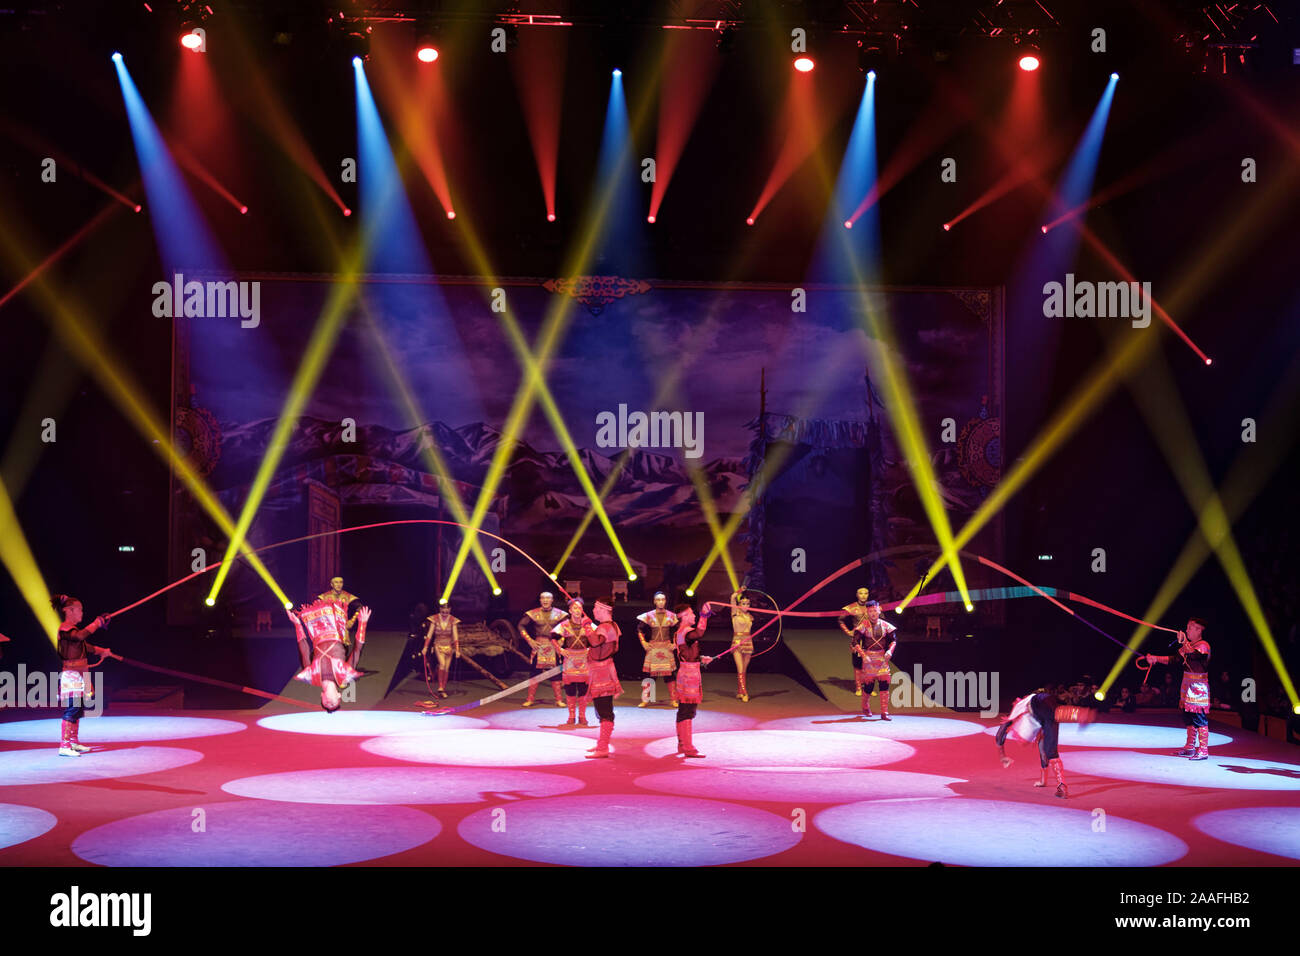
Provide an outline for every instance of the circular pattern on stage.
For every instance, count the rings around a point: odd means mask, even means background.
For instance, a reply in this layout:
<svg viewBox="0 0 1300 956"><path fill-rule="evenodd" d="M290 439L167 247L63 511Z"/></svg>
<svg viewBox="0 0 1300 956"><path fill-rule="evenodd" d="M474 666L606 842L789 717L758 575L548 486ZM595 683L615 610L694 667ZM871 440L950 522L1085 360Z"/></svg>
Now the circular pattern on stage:
<svg viewBox="0 0 1300 956"><path fill-rule="evenodd" d="M509 766L539 766L583 762L592 745L590 739L554 732L537 732L506 730L453 730L425 733L382 736L363 742L362 748L377 755L413 762L492 767Z"/></svg>
<svg viewBox="0 0 1300 956"><path fill-rule="evenodd" d="M481 849L522 860L578 866L687 866L716 865L759 859L788 850L799 842L802 835L793 831L790 818L762 810L718 801L640 794L609 794L549 798L478 811L464 818L457 829L463 840Z"/></svg>
<svg viewBox="0 0 1300 956"><path fill-rule="evenodd" d="M1182 840L1158 828L1107 814L1104 831L1094 829L1095 819L1089 810L1016 802L965 798L957 800L864 801L827 809L814 816L814 824L830 837L875 851L918 860L970 866L1149 866L1168 864L1185 856L1189 849ZM1050 790L1035 792L1059 804Z"/></svg>
<svg viewBox="0 0 1300 956"><path fill-rule="evenodd" d="M927 774L885 770L805 769L699 769L669 771L641 776L634 781L636 785L654 791L708 798L733 798L742 794L746 800L802 803L840 803L865 800L956 796L948 784L967 782L962 779Z"/></svg>
<svg viewBox="0 0 1300 956"><path fill-rule="evenodd" d="M1254 850L1300 860L1300 807L1257 807L1220 810L1203 814L1193 819L1193 826L1203 833L1222 841Z"/></svg>
<svg viewBox="0 0 1300 956"><path fill-rule="evenodd" d="M221 789L237 796L285 802L346 805L410 805L473 803L522 797L546 797L569 793L581 789L585 784L575 778L542 772L514 770L405 767L363 767L288 772L245 777L227 782Z"/></svg>
<svg viewBox="0 0 1300 956"><path fill-rule="evenodd" d="M221 866L329 866L368 861L408 850L434 839L442 828L437 819L425 812L405 807L378 807L343 815L336 806L297 805L254 800L204 805L202 818L189 806L138 815L91 829L74 840L71 851L88 862L109 866L166 867ZM203 831L193 832L201 818Z"/></svg>
<svg viewBox="0 0 1300 956"><path fill-rule="evenodd" d="M1067 763L1068 772L1141 782L1205 788L1260 790L1300 790L1300 765L1279 761L1215 755L1212 751L1208 760L1194 761L1181 757L1124 751L1072 752Z"/></svg>
<svg viewBox="0 0 1300 956"><path fill-rule="evenodd" d="M59 756L56 748L52 745L47 748L18 750L0 753L0 786L38 785L138 775L163 771L191 764L203 759L203 753L181 748L143 746L88 753L76 758Z"/></svg>
<svg viewBox="0 0 1300 956"><path fill-rule="evenodd" d="M866 721L857 715L841 713L771 720L761 724L759 730L789 730L852 733L898 740L916 740L951 738L982 733L984 726L971 720L909 714L891 715L891 721L883 721L878 716Z"/></svg>
<svg viewBox="0 0 1300 956"><path fill-rule="evenodd" d="M747 768L764 767L869 767L892 763L905 759L915 753L913 748L901 742L853 734L815 731L755 730L740 734L713 733L692 735L695 748L707 756L710 766ZM677 741L674 737L657 740L646 746L645 752L651 757L664 757L677 753ZM687 760L687 765L700 766L699 761Z"/></svg>
<svg viewBox="0 0 1300 956"><path fill-rule="evenodd" d="M54 815L37 808L14 804L0 803L0 849L16 845L43 835L55 826L57 819Z"/></svg>
<svg viewBox="0 0 1300 956"><path fill-rule="evenodd" d="M258 720L258 725L276 731L319 735L372 737L392 734L425 732L431 730L469 729L489 726L484 720L456 715L432 716L418 712L361 710L350 711L341 709L332 713L320 712L304 712L274 715Z"/></svg>
<svg viewBox="0 0 1300 956"><path fill-rule="evenodd" d="M245 723L232 720L161 715L157 716L121 716L87 717L81 721L79 731L84 745L91 746L106 743L171 740L223 735L247 730ZM0 740L8 741L49 743L57 748L61 732L61 721L56 718L0 723Z"/></svg>
<svg viewBox="0 0 1300 956"><path fill-rule="evenodd" d="M1085 725L1062 723L1059 727L1059 745L1077 747L1118 747L1136 750L1151 749L1181 750L1185 740L1185 729L1181 726L1168 726L1115 723L1096 723ZM1209 746L1221 746L1232 742L1232 738L1225 734L1210 732ZM986 733L996 735L998 727L986 728Z"/></svg>
<svg viewBox="0 0 1300 956"><path fill-rule="evenodd" d="M614 740L623 737L655 738L674 732L676 710L662 707L639 708L634 706L615 706ZM493 727L508 729L525 730L553 729L567 719L567 710L550 705L504 712L486 718ZM696 733L746 730L754 726L756 721L748 716L715 711L702 711L695 717L694 728ZM589 705L586 718L593 724L588 728L575 728L573 733L591 737L599 736L599 718Z"/></svg>

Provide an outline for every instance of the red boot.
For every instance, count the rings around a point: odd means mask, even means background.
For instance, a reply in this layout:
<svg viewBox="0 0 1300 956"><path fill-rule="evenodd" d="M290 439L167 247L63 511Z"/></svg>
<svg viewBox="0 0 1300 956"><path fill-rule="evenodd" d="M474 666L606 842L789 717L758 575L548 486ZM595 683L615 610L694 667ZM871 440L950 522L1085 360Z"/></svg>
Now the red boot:
<svg viewBox="0 0 1300 956"><path fill-rule="evenodd" d="M566 694L568 713L568 720L563 724L559 726L562 728L570 728L576 726L575 717L575 698Z"/></svg>
<svg viewBox="0 0 1300 956"><path fill-rule="evenodd" d="M606 758L610 756L609 746L613 728L613 721L608 721L602 720L600 723L600 732L596 747L588 751L587 759Z"/></svg>
<svg viewBox="0 0 1300 956"><path fill-rule="evenodd" d="M553 690L555 706L561 707L565 706L565 702L562 687L562 681L556 680L552 680L551 685Z"/></svg>
<svg viewBox="0 0 1300 956"><path fill-rule="evenodd" d="M873 715L870 703L871 693L864 689L861 698L861 711L864 717L872 717Z"/></svg>
<svg viewBox="0 0 1300 956"><path fill-rule="evenodd" d="M80 744L79 739L79 721L71 722L69 739L72 749L80 753L85 753L90 752L92 748Z"/></svg>
<svg viewBox="0 0 1300 956"><path fill-rule="evenodd" d="M439 669L437 673L438 681L438 694L443 698L449 697L445 690L445 686L449 675L449 669Z"/></svg>
<svg viewBox="0 0 1300 956"><path fill-rule="evenodd" d="M586 718L586 711L588 698L585 694L578 699L578 719L577 726L582 727L589 727L590 725Z"/></svg>
<svg viewBox="0 0 1300 956"><path fill-rule="evenodd" d="M1054 795L1061 798L1068 798L1068 788L1064 778L1062 761L1058 758L1054 758L1048 763L1054 771L1057 782L1057 787Z"/></svg>
<svg viewBox="0 0 1300 956"><path fill-rule="evenodd" d="M1194 755L1196 748L1197 727L1188 726L1186 730L1186 741L1183 749L1175 753L1175 756L1186 757L1190 758Z"/></svg>
<svg viewBox="0 0 1300 956"><path fill-rule="evenodd" d="M888 714L888 690L887 688L880 693L881 719L887 721L891 719Z"/></svg>
<svg viewBox="0 0 1300 956"><path fill-rule="evenodd" d="M672 681L669 685L670 691L670 703L673 708L677 708L679 704L677 693L676 681Z"/></svg>
<svg viewBox="0 0 1300 956"><path fill-rule="evenodd" d="M536 681L529 684L527 699L522 706L529 707L534 705L537 686Z"/></svg>
<svg viewBox="0 0 1300 956"><path fill-rule="evenodd" d="M679 747L679 752L688 758L701 758L705 756L694 748L692 737L692 720L678 722L677 728Z"/></svg>
<svg viewBox="0 0 1300 956"><path fill-rule="evenodd" d="M738 673L738 693L737 697L743 701L741 702L748 702L749 699L747 690L746 677L744 673Z"/></svg>
<svg viewBox="0 0 1300 956"><path fill-rule="evenodd" d="M71 743L71 737L73 725L71 721L63 720L61 723L61 741L60 748L58 752L59 756L80 756L80 752L72 748Z"/></svg>
<svg viewBox="0 0 1300 956"><path fill-rule="evenodd" d="M1194 752L1189 759L1193 760L1204 760L1208 759L1208 738L1209 734L1208 727L1197 728L1198 744Z"/></svg>

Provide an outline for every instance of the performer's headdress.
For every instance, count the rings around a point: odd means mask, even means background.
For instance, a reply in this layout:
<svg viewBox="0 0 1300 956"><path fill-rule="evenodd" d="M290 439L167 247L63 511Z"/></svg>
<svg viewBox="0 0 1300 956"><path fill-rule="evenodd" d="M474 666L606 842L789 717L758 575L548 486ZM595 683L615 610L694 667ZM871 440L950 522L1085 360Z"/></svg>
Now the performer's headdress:
<svg viewBox="0 0 1300 956"><path fill-rule="evenodd" d="M653 597L664 597L666 600L667 595L662 591L655 591Z"/></svg>
<svg viewBox="0 0 1300 956"><path fill-rule="evenodd" d="M572 606L575 602L581 606L585 606L582 596L572 596L567 603L567 606Z"/></svg>
<svg viewBox="0 0 1300 956"><path fill-rule="evenodd" d="M687 610L694 610L693 606L688 603L683 603L676 606L675 613L679 615L683 612Z"/></svg>
<svg viewBox="0 0 1300 956"><path fill-rule="evenodd" d="M554 599L554 594L549 591L544 591L539 594L539 599L549 597Z"/></svg>
<svg viewBox="0 0 1300 956"><path fill-rule="evenodd" d="M593 607L593 613L600 612L612 612L613 608L601 600L597 600Z"/></svg>
<svg viewBox="0 0 1300 956"><path fill-rule="evenodd" d="M81 603L79 599L66 594L56 594L51 596L50 602L52 609L56 612L61 614L65 609L73 604L77 604Z"/></svg>
<svg viewBox="0 0 1300 956"><path fill-rule="evenodd" d="M880 607L879 600L871 599L865 603L864 607Z"/></svg>

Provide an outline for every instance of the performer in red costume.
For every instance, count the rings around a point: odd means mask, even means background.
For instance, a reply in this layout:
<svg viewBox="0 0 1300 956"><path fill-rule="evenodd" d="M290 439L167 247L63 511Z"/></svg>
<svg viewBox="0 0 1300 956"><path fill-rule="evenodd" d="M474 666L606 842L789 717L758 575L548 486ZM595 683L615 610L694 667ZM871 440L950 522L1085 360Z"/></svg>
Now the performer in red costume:
<svg viewBox="0 0 1300 956"><path fill-rule="evenodd" d="M676 683L677 659L675 655L673 629L678 623L677 617L666 609L667 596L662 592L656 592L653 598L654 604L653 609L638 616L638 637L643 648L646 652L643 665L643 673L650 678L663 678L669 691L672 706L678 706ZM649 702L643 699L638 706L643 707Z"/></svg>
<svg viewBox="0 0 1300 956"><path fill-rule="evenodd" d="M1208 716L1211 702L1208 673L1208 666L1211 653L1210 644L1201 638L1207 624L1200 617L1188 620L1186 631L1178 631L1179 653L1184 670L1180 691L1180 704L1187 727L1184 749L1174 754L1194 760L1208 760ZM1153 663L1168 664L1179 659L1173 655L1160 656L1147 654L1144 659L1149 664Z"/></svg>
<svg viewBox="0 0 1300 956"><path fill-rule="evenodd" d="M66 706L61 725L61 741L59 755L76 757L92 749L80 744L78 739L79 721L84 714L84 704L93 699L93 685L87 674L89 667L88 654L93 653L102 658L111 654L111 649L90 644L86 638L108 625L110 619L105 614L98 617L85 628L77 628L83 617L83 606L79 600L64 594L51 596L51 606L61 617L58 633L57 651L62 664L58 694L59 703Z"/></svg>
<svg viewBox="0 0 1300 956"><path fill-rule="evenodd" d="M562 674L569 720L561 727L590 726L585 717L590 672L588 662L591 640L597 628L585 614L582 598L574 598L569 602L567 619L555 626L553 632L557 637L558 650L564 659ZM578 710L578 721L574 720L575 706Z"/></svg>
<svg viewBox="0 0 1300 956"><path fill-rule="evenodd" d="M559 656L551 636L555 626L566 618L567 614L554 606L554 595L547 591L540 594L540 606L529 611L519 620L518 628L531 648L535 674L540 674L555 667L559 662ZM551 680L555 706L564 706L562 695L562 680L558 677ZM534 705L538 681L529 683L528 695L523 707Z"/></svg>
<svg viewBox="0 0 1300 956"><path fill-rule="evenodd" d="M1096 710L1074 706L1061 706L1055 694L1040 691L1016 700L1008 719L1000 727L995 738L1003 769L1009 768L1015 762L1006 755L1004 747L1007 736L1012 735L1026 743L1037 741L1041 768L1040 779L1034 787L1046 787L1049 767L1054 770L1057 785L1055 796L1063 799L1068 797L1068 789L1063 772L1063 766L1057 748L1060 722L1077 722L1085 726L1096 718Z"/></svg>
<svg viewBox="0 0 1300 956"><path fill-rule="evenodd" d="M866 616L866 609L869 596L869 589L861 586L856 592L857 601L840 609L845 613L838 618L840 629L850 638L851 660L855 678L855 695L862 696L863 675L862 670L863 662L854 646L854 633Z"/></svg>
<svg viewBox="0 0 1300 956"><path fill-rule="evenodd" d="M600 724L600 733L596 747L587 753L588 759L610 757L610 741L614 725L614 699L624 692L619 682L613 658L617 651L621 632L617 624L612 621L612 607L598 600L593 608L593 615L597 623L594 633L590 636L591 650L587 657L590 669L589 689Z"/></svg>
<svg viewBox="0 0 1300 956"><path fill-rule="evenodd" d="M358 618L357 612L347 618L347 612L351 604L360 600L357 596L344 589L344 579L340 576L336 576L330 579L330 589L317 595L317 600L327 600L337 602L342 606L346 620L346 626L344 634L344 646L350 649L352 644L352 636L351 632ZM355 659L359 667L359 654Z"/></svg>
<svg viewBox="0 0 1300 956"><path fill-rule="evenodd" d="M427 618L429 626L426 632L423 653L427 656L430 644L432 642L437 663L438 695L443 698L447 698L446 685L453 657L460 658L460 651L458 625L461 621L451 614L448 599L440 599L438 613Z"/></svg>
<svg viewBox="0 0 1300 956"><path fill-rule="evenodd" d="M364 606L359 609L357 632L350 653L344 643L347 627L346 609L337 602L319 599L311 604L302 606L296 615L292 610L285 610L294 627L303 669L296 675L297 679L321 688L321 706L327 712L335 712L342 703L341 689L361 676L355 665L355 659L365 641L366 626L370 616L370 609Z"/></svg>
<svg viewBox="0 0 1300 956"><path fill-rule="evenodd" d="M738 682L737 698L745 702L749 700L746 677L749 661L755 650L751 634L753 617L749 611L750 599L743 590L733 593L731 603L736 606L732 608L731 616L733 631L733 637L731 649L737 670Z"/></svg>
<svg viewBox="0 0 1300 956"><path fill-rule="evenodd" d="M697 628L695 612L689 604L679 605L676 609L676 618L678 622L676 641L678 664L676 679L676 700L678 707L676 722L678 745L677 753L689 758L701 758L705 756L695 749L692 738L693 720L696 715L698 704L702 702L702 684L701 663L708 665L714 658L701 656L699 641L707 627L709 618L713 613L712 606L706 603Z"/></svg>
<svg viewBox="0 0 1300 956"><path fill-rule="evenodd" d="M879 601L871 600L866 602L866 614L854 631L852 649L860 662L859 666L862 712L865 717L872 717L870 698L878 683L880 690L881 719L889 721L888 706L890 687L890 662L897 645L896 628L888 622L880 619Z"/></svg>

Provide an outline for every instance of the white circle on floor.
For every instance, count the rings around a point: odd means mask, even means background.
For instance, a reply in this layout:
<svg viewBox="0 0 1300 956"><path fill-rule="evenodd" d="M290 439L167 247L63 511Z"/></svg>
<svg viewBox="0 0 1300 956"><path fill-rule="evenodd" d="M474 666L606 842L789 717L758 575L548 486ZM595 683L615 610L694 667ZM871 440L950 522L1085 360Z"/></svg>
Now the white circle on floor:
<svg viewBox="0 0 1300 956"><path fill-rule="evenodd" d="M749 768L762 767L870 767L897 762L914 755L915 749L906 744L886 739L845 733L783 730L753 730L737 733L709 733L692 735L695 748L706 755L706 760L686 759L684 766L708 766ZM678 746L676 737L654 741L644 748L650 757L662 758L676 753Z"/></svg>

